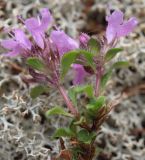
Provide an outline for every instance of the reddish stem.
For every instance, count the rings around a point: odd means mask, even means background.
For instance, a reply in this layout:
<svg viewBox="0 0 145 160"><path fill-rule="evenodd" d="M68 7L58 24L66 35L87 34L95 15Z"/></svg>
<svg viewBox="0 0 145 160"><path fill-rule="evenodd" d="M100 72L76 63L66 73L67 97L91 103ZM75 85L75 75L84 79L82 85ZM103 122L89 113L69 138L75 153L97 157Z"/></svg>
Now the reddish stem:
<svg viewBox="0 0 145 160"><path fill-rule="evenodd" d="M95 92L95 96L98 97L99 95L100 87L100 83L102 74L101 71L101 67L100 69L99 67L98 72L96 75L96 83Z"/></svg>
<svg viewBox="0 0 145 160"><path fill-rule="evenodd" d="M61 94L68 108L71 112L73 115L77 116L78 114L77 110L76 109L73 105L69 98L68 98L67 94L65 90L62 86L58 86L59 91Z"/></svg>

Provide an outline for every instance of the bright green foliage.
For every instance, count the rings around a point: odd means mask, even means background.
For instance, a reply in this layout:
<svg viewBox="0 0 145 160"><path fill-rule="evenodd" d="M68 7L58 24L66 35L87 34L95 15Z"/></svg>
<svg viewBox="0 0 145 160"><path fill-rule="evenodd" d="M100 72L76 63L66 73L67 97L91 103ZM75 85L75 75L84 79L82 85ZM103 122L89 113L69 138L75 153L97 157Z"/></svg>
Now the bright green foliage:
<svg viewBox="0 0 145 160"><path fill-rule="evenodd" d="M84 143L88 143L87 144L91 143L91 142L96 136L97 135L93 132L89 133L87 130L83 129L81 129L77 134L77 136L78 140Z"/></svg>
<svg viewBox="0 0 145 160"><path fill-rule="evenodd" d="M87 66L93 67L91 68L94 69L94 64L93 57L94 55L90 52L86 50L78 50L78 55L83 55L85 57Z"/></svg>
<svg viewBox="0 0 145 160"><path fill-rule="evenodd" d="M35 57L31 57L27 59L27 64L34 69L41 71L43 71L45 69L45 65L44 64L39 58Z"/></svg>
<svg viewBox="0 0 145 160"><path fill-rule="evenodd" d="M79 120L75 122L74 121L74 125L79 125L85 122L86 122L86 121L85 117L81 116Z"/></svg>
<svg viewBox="0 0 145 160"><path fill-rule="evenodd" d="M65 111L62 107L57 106L47 111L46 114L47 117L51 115L61 115L69 117L73 117L73 115Z"/></svg>
<svg viewBox="0 0 145 160"><path fill-rule="evenodd" d="M73 88L70 88L68 94L68 95L75 106L77 106L77 95L74 91Z"/></svg>
<svg viewBox="0 0 145 160"><path fill-rule="evenodd" d="M109 71L104 74L101 79L101 89L103 90L106 85L112 74L112 70L116 68L121 68L128 67L129 66L129 62L127 61L119 61L115 63L114 63L112 67L111 66L111 70L110 68Z"/></svg>
<svg viewBox="0 0 145 160"><path fill-rule="evenodd" d="M78 86L74 87L74 92L76 93L80 93L85 92L88 96L89 97L93 97L93 89L92 85L81 85L83 86Z"/></svg>
<svg viewBox="0 0 145 160"><path fill-rule="evenodd" d="M94 118L98 112L99 109L105 105L106 97L102 96L98 97L97 99L95 98L92 99L90 103L86 106L88 115Z"/></svg>
<svg viewBox="0 0 145 160"><path fill-rule="evenodd" d="M70 124L69 127L71 131L75 134L77 133L77 126L74 124L76 120L74 119L73 119Z"/></svg>
<svg viewBox="0 0 145 160"><path fill-rule="evenodd" d="M60 128L56 130L53 136L53 138L67 137L73 137L74 135L74 133L68 128Z"/></svg>
<svg viewBox="0 0 145 160"><path fill-rule="evenodd" d="M90 108L94 111L98 111L98 109L104 105L106 100L106 97L104 96L100 96L96 99L97 98L91 99L93 100L89 103L94 106L92 107L94 108Z"/></svg>
<svg viewBox="0 0 145 160"><path fill-rule="evenodd" d="M101 81L101 89L103 90L106 85L112 74L112 69L109 70L109 71L102 76Z"/></svg>
<svg viewBox="0 0 145 160"><path fill-rule="evenodd" d="M75 51L71 51L67 53L66 53L62 56L61 63L61 78L65 78L64 77L67 73L73 63L78 63L77 58L78 56L83 55L85 57L86 61L86 63L87 65L92 67L93 68L94 68L93 61L93 55L89 52L85 50L73 50Z"/></svg>
<svg viewBox="0 0 145 160"><path fill-rule="evenodd" d="M99 53L101 48L100 44L96 39L92 38L91 37L88 43L88 45L90 52L96 55L98 55L98 53Z"/></svg>
<svg viewBox="0 0 145 160"><path fill-rule="evenodd" d="M31 90L30 94L31 98L35 99L36 98L43 93L48 93L49 89L48 87L41 85L39 85L35 87L31 89Z"/></svg>
<svg viewBox="0 0 145 160"><path fill-rule="evenodd" d="M113 68L121 68L128 67L129 66L129 62L127 61L119 61L115 63L114 62Z"/></svg>
<svg viewBox="0 0 145 160"><path fill-rule="evenodd" d="M77 86L73 87L69 90L69 94L68 92L70 98L75 105L77 105L77 94L82 93L82 92L86 93L88 97L93 97L93 89L92 85L84 85L82 86Z"/></svg>
<svg viewBox="0 0 145 160"><path fill-rule="evenodd" d="M77 57L78 53L77 51L73 51L69 52L63 55L61 62L61 77L63 78L70 68L71 66L75 61Z"/></svg>
<svg viewBox="0 0 145 160"><path fill-rule="evenodd" d="M113 48L111 49L106 53L105 58L106 63L107 62L114 58L117 54L118 53L124 49L118 48Z"/></svg>

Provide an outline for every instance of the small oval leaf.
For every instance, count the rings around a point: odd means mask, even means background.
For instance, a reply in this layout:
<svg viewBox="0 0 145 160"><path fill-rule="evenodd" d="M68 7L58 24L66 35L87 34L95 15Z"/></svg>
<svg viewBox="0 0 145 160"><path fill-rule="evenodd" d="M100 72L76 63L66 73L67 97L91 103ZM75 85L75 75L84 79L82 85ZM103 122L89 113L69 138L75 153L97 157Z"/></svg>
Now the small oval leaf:
<svg viewBox="0 0 145 160"><path fill-rule="evenodd" d="M129 62L127 61L121 61L114 63L112 68L121 68L128 67L129 66Z"/></svg>
<svg viewBox="0 0 145 160"><path fill-rule="evenodd" d="M101 89L105 89L104 88L106 85L112 74L112 70L110 69L109 71L102 76L101 81Z"/></svg>
<svg viewBox="0 0 145 160"><path fill-rule="evenodd" d="M66 73L67 73L71 66L75 61L78 54L78 52L74 51L70 51L72 52L69 52L63 55L61 61L61 76L63 79Z"/></svg>
<svg viewBox="0 0 145 160"><path fill-rule="evenodd" d="M72 137L74 135L72 131L68 128L60 128L56 130L53 136L53 138L67 137Z"/></svg>
<svg viewBox="0 0 145 160"><path fill-rule="evenodd" d="M43 93L47 93L49 90L49 88L45 86L41 85L39 85L35 87L31 89L31 90L30 94L31 98L35 99L36 98Z"/></svg>
<svg viewBox="0 0 145 160"><path fill-rule="evenodd" d="M99 108L105 105L106 97L104 96L100 96L96 99L93 99L91 103L92 107L91 105L91 108L88 108L94 111L98 111L98 109L101 109Z"/></svg>
<svg viewBox="0 0 145 160"><path fill-rule="evenodd" d="M100 108L104 106L105 105L106 97L102 96L98 97L96 100L96 98L92 99L90 103L86 106L87 110L87 114L92 118L95 118Z"/></svg>
<svg viewBox="0 0 145 160"><path fill-rule="evenodd" d="M88 97L93 97L93 89L92 85L84 85L80 86L77 86L70 88L68 94L70 98L74 104L76 107L77 105L77 94L82 93L82 92L87 94Z"/></svg>
<svg viewBox="0 0 145 160"><path fill-rule="evenodd" d="M78 140L82 142L87 144L91 143L91 142L96 136L97 135L93 132L89 133L87 130L83 129L82 129L78 132L77 136Z"/></svg>
<svg viewBox="0 0 145 160"><path fill-rule="evenodd" d="M69 117L73 117L73 115L65 111L62 107L57 106L47 111L46 114L47 117L51 115L61 115Z"/></svg>
<svg viewBox="0 0 145 160"><path fill-rule="evenodd" d="M99 42L95 39L94 38L90 38L89 42L88 40L88 45L89 49L91 52L92 53L96 55L100 52L101 47Z"/></svg>
<svg viewBox="0 0 145 160"><path fill-rule="evenodd" d="M41 71L45 68L45 65L44 64L39 58L35 57L30 57L28 58L26 63L31 67L34 69Z"/></svg>
<svg viewBox="0 0 145 160"><path fill-rule="evenodd" d="M73 50L75 51L71 51L67 53L66 53L62 56L61 63L61 78L63 79L64 77L67 73L69 69L73 63L78 63L77 57L80 55L83 55L85 57L86 61L86 65L90 66L90 68L91 66L93 70L94 69L93 54L92 54L89 52L85 50Z"/></svg>
<svg viewBox="0 0 145 160"><path fill-rule="evenodd" d="M114 58L117 54L119 52L123 50L124 49L118 48L113 48L111 49L106 53L105 58L106 63L107 62Z"/></svg>

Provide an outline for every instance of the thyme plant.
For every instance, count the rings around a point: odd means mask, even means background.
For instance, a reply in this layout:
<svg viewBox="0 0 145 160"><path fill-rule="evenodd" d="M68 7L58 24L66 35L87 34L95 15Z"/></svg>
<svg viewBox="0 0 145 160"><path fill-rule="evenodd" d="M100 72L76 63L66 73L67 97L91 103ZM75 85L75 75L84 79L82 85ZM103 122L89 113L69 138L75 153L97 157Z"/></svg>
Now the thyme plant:
<svg viewBox="0 0 145 160"><path fill-rule="evenodd" d="M25 20L20 16L17 17L21 23L25 25L25 31L18 28L12 30L9 34L11 38L10 39L1 41L1 45L9 51L3 55L6 56L11 57L19 55L22 57L28 66L29 72L35 81L38 82L38 86L32 89L30 94L33 99L37 97L44 92L45 92L51 87L55 88L59 91L65 102L68 110L60 106L56 106L46 112L46 116L60 115L69 117L69 125L64 128L59 128L54 132L53 138L59 139L61 150L57 157L52 157L52 160L58 159L73 160L92 160L95 156L96 150L95 141L97 134L97 132L111 110L113 106L112 103L106 101L106 97L102 94L107 82L111 76L114 68L128 66L128 62L124 61L112 62L112 66L106 70L105 65L113 59L122 49L115 47L120 37L128 35L134 29L137 24L137 20L133 17L126 21L123 20L123 13L120 11L115 11L105 18L108 23L105 34L100 37L95 36L91 37L85 33L80 33L80 35L77 39L73 39L63 31L58 28L54 23L53 17L47 8L40 9L40 14L38 18L33 17ZM73 81L74 86L66 90L63 85L65 82L65 77L70 69L74 71L75 75ZM87 94L88 100L86 106L80 107L78 104L77 95L81 93ZM91 84L84 81L86 76L94 76L95 80L95 84ZM69 145L65 146L64 136L67 140ZM31 36L26 36L26 30ZM47 34L46 32L49 25L49 31Z"/></svg>

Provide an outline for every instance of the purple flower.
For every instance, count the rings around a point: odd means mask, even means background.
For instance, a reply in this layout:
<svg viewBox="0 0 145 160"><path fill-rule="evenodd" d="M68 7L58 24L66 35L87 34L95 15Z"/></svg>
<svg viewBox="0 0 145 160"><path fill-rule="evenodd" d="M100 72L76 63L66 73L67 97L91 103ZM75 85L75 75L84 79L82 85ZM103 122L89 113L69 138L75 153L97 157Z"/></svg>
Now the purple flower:
<svg viewBox="0 0 145 160"><path fill-rule="evenodd" d="M58 31L52 31L51 36L50 34L50 38L52 42L56 47L58 51L60 56L64 56L62 55L72 50L78 49L79 48L79 44L73 39L66 34L62 31L56 30ZM85 76L88 75L86 71L84 69L82 65L77 64L73 64L72 67L75 73L75 78L74 76L73 84L76 85L83 83Z"/></svg>
<svg viewBox="0 0 145 160"><path fill-rule="evenodd" d="M75 73L75 77L73 81L73 84L76 85L82 84L84 81L84 79L88 74L84 69L82 65L78 64L74 64L73 67Z"/></svg>
<svg viewBox="0 0 145 160"><path fill-rule="evenodd" d="M4 55L9 56L15 56L21 53L25 50L30 50L31 48L31 43L26 37L23 31L19 29L16 29L12 32L14 33L14 37L13 39L5 40L1 41L1 46L2 46L7 49L10 50L9 52Z"/></svg>
<svg viewBox="0 0 145 160"><path fill-rule="evenodd" d="M133 31L133 30L137 24L138 22L136 18L134 17L131 18L127 21L123 21L123 13L120 11L114 11L111 15L106 17L106 19L108 22L108 24L106 32L106 36L108 43L110 43L116 38L120 38L120 37L128 35L129 33Z"/></svg>
<svg viewBox="0 0 145 160"><path fill-rule="evenodd" d="M27 28L31 33L36 43L40 48L44 49L44 40L43 42L44 37L44 33L48 26L52 21L53 20L51 15L48 9L44 8L40 10L41 18L42 19L38 18L39 19L32 17L34 18L30 18L25 21L25 24Z"/></svg>
<svg viewBox="0 0 145 160"><path fill-rule="evenodd" d="M62 31L58 30L56 31L52 31L50 37L50 38L56 47L58 51L60 56L61 56L65 53L70 52L68 51L74 50L78 48L79 48L79 46L77 42Z"/></svg>
<svg viewBox="0 0 145 160"><path fill-rule="evenodd" d="M79 37L80 45L80 47L85 48L87 48L88 42L90 38L90 36L85 33L81 33Z"/></svg>

